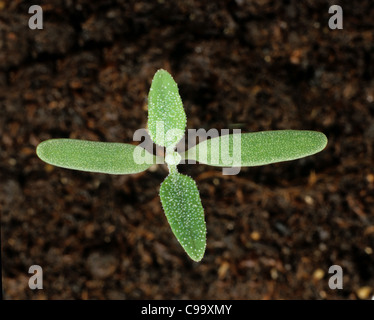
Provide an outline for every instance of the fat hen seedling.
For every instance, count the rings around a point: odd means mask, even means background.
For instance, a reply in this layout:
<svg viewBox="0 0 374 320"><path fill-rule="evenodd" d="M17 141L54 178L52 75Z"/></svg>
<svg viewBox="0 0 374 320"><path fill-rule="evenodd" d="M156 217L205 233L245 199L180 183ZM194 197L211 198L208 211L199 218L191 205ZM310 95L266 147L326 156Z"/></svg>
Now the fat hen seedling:
<svg viewBox="0 0 374 320"><path fill-rule="evenodd" d="M157 71L153 78L148 98L148 128L150 137L155 144L166 148L165 161L168 166L169 174L162 183L160 189L160 198L165 214L174 234L181 245L192 260L199 261L203 258L206 246L206 225L204 217L204 211L196 183L192 178L178 172L177 165L183 160L190 160L209 165L223 167L231 167L256 166L301 158L321 151L327 145L327 138L323 133L303 130L286 130L236 134L231 134L212 138L201 142L188 150L181 153L176 152L176 147L179 141L183 138L186 127L186 116L176 82L168 72L162 69ZM38 146L36 151L39 158L48 163L60 167L77 170L113 174L129 174L138 173L148 169L152 164L159 163L159 157L138 146L122 143L112 143L67 139L52 139L41 142ZM235 152L235 141L239 141L240 152ZM136 155L143 155L142 159L138 159Z"/></svg>

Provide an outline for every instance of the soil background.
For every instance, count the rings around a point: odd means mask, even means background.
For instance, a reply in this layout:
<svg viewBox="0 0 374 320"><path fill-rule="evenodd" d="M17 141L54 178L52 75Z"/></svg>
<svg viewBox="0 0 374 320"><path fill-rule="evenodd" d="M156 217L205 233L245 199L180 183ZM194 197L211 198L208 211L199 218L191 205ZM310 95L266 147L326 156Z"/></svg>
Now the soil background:
<svg viewBox="0 0 374 320"><path fill-rule="evenodd" d="M374 6L373 1L244 1L124 1L104 0L0 1L0 194L3 294L8 299L370 299L374 285L374 180L373 157L374 122ZM322 153L295 161L243 169L237 176L223 176L220 169L203 165L180 165L180 171L191 176L197 181L205 211L207 227L207 247L204 259L199 264L190 260L173 235L162 210L158 194L160 184L167 175L165 165L159 165L137 175L107 175L66 170L45 164L34 153L39 142L52 138L74 138L100 141L133 143L133 133L147 123L147 95L153 75L160 68L168 69L178 83L188 120L187 128L239 128L244 132L286 129L305 129L325 132L330 142ZM334 4L341 5L344 12L344 29L329 30L329 7ZM42 5L44 30L28 29L29 7L36 4ZM29 290L30 265L40 265L43 269L43 290ZM329 289L329 267L340 265L344 271L343 289Z"/></svg>

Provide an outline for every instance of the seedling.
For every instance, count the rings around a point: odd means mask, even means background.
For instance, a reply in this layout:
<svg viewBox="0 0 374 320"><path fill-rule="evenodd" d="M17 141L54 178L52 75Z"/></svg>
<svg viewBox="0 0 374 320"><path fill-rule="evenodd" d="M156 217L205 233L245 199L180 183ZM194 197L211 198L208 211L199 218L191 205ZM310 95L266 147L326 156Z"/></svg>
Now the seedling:
<svg viewBox="0 0 374 320"><path fill-rule="evenodd" d="M327 145L327 137L322 133L313 131L295 130L266 131L262 132L238 134L231 134L215 137L201 142L184 152L176 152L177 143L183 138L186 127L186 116L176 82L168 72L162 69L157 71L153 78L148 98L148 128L149 134L154 143L166 149L164 158L169 170L169 174L162 183L160 189L160 198L165 214L173 232L179 242L193 261L200 261L203 257L206 246L206 225L204 217L204 211L195 181L190 177L178 172L177 165L182 161L196 161L209 165L224 167L258 166L277 162L293 160L317 153ZM84 171L114 174L129 174L141 172L147 169L152 165L160 162L160 156L156 156L139 146L121 143L110 143L68 139L50 139L39 144L36 151L39 158L48 163L60 167Z"/></svg>

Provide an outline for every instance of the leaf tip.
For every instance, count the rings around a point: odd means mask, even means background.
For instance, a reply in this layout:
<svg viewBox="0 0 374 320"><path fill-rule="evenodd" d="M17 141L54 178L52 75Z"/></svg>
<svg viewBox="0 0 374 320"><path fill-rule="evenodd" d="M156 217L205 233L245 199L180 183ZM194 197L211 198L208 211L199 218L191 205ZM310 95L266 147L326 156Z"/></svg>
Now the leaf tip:
<svg viewBox="0 0 374 320"><path fill-rule="evenodd" d="M328 142L328 140L325 134L321 132L317 131L310 131L310 137L312 140L315 147L314 153L317 153L323 150L327 146Z"/></svg>
<svg viewBox="0 0 374 320"><path fill-rule="evenodd" d="M46 154L45 154L47 142L48 140L44 141L43 141L37 145L36 150L36 154L42 161L46 162Z"/></svg>
<svg viewBox="0 0 374 320"><path fill-rule="evenodd" d="M317 132L320 134L321 144L321 150L322 150L326 147L328 143L328 139L326 135L324 133L320 132Z"/></svg>

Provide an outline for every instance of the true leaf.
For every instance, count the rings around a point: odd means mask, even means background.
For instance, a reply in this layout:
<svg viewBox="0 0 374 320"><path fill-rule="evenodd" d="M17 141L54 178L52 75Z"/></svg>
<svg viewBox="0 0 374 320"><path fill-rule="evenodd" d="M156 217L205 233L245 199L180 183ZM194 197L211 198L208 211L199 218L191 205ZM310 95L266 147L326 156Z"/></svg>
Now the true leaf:
<svg viewBox="0 0 374 320"><path fill-rule="evenodd" d="M170 174L163 182L160 189L160 196L163 208L168 221L174 234L188 255L195 261L200 261L203 257L206 245L206 227L204 217L204 211L202 206L198 189L194 180L187 176L175 172Z"/></svg>
<svg viewBox="0 0 374 320"><path fill-rule="evenodd" d="M293 160L317 153L323 149L327 143L327 137L322 133L314 131L300 130L281 130L279 131L267 131L251 133L237 134L232 134L218 137L206 140L191 148L181 155L183 159L195 160L205 164L217 166L258 166L277 162Z"/></svg>
<svg viewBox="0 0 374 320"><path fill-rule="evenodd" d="M151 139L157 144L168 148L176 145L183 136L186 126L186 116L181 98L179 94L178 88L176 83L172 77L167 71L161 69L156 72L153 78L148 98L148 127Z"/></svg>
<svg viewBox="0 0 374 320"><path fill-rule="evenodd" d="M113 143L90 141L70 139L52 139L44 141L38 145L36 152L40 159L50 164L65 168L85 171L115 174L126 174L142 172L148 168L154 163L156 163L155 157L144 149L136 149L137 146L123 143ZM138 158L134 159L134 150L143 152L143 159Z"/></svg>

